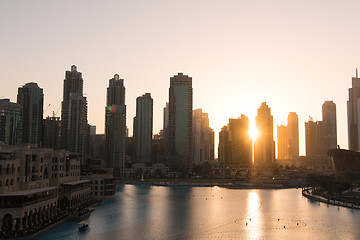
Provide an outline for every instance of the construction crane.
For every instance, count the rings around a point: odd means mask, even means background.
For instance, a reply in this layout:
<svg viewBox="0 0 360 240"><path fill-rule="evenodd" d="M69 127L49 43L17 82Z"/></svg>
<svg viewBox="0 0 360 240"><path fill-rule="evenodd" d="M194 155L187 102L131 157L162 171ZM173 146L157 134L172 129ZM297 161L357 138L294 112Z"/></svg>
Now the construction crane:
<svg viewBox="0 0 360 240"><path fill-rule="evenodd" d="M51 105L51 103L49 104L48 105L45 110L44 113L46 113L46 112Z"/></svg>
<svg viewBox="0 0 360 240"><path fill-rule="evenodd" d="M53 117L57 117L56 116L58 113L60 109L61 105L62 104L60 104L55 114L54 110L53 113Z"/></svg>

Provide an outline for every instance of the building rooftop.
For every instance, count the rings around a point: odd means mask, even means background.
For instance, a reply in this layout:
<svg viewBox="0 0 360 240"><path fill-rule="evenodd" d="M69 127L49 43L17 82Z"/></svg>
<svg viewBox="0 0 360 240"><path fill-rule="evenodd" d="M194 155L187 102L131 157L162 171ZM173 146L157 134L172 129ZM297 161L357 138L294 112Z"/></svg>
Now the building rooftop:
<svg viewBox="0 0 360 240"><path fill-rule="evenodd" d="M79 180L75 181L66 183L62 183L61 185L66 186L72 186L88 182L90 182L90 180Z"/></svg>
<svg viewBox="0 0 360 240"><path fill-rule="evenodd" d="M50 190L54 190L58 188L56 187L42 187L44 188L40 188L29 190L22 190L16 191L9 193L4 194L0 194L0 198L3 197L20 196L26 196L38 193L45 192Z"/></svg>

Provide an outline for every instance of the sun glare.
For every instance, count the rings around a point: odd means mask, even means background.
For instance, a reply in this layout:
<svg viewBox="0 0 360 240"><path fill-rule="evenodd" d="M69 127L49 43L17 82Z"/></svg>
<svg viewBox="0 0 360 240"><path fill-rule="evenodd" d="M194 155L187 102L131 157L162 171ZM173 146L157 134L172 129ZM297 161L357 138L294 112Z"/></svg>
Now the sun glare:
<svg viewBox="0 0 360 240"><path fill-rule="evenodd" d="M250 126L249 134L250 138L252 138L253 141L255 141L257 136L258 136L258 132L255 126Z"/></svg>

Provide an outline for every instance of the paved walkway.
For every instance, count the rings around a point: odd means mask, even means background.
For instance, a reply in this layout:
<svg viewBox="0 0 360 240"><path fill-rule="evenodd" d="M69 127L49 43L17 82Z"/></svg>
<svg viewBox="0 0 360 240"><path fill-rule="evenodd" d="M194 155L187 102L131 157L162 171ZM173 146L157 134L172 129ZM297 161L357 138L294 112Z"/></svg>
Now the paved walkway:
<svg viewBox="0 0 360 240"><path fill-rule="evenodd" d="M360 210L360 205L358 205L351 203L335 200L326 198L322 196L314 194L312 188L306 188L302 190L302 195L307 198L325 203L349 208L358 209Z"/></svg>

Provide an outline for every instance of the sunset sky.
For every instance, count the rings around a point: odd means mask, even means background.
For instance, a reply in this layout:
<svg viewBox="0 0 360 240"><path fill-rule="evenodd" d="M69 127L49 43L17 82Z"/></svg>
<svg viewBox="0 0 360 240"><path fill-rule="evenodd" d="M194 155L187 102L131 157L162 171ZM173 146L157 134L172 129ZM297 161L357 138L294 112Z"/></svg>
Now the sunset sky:
<svg viewBox="0 0 360 240"><path fill-rule="evenodd" d="M66 71L74 64L83 75L84 89L88 102L88 122L97 126L97 133L104 133L104 117L108 80L117 73L125 80L127 113L127 124L132 134L132 123L135 112L136 97L150 91L154 101L154 134L162 128L163 108L168 100L168 91L171 76L181 72L193 78L193 109L201 108L209 114L210 125L215 131L217 145L219 131L230 117L236 118L243 113L253 122L257 109L264 100L268 103L274 117L274 135L276 141L276 125L286 124L288 112L296 112L299 116L300 154L305 155L304 123L311 115L316 121L321 120L321 106L325 100L333 100L337 106L338 145L347 149L347 114L346 105L351 79L355 74L355 68L360 66L360 1L306 1L235 0L231 1L193 0L172 1L166 0L141 1L137 0L122 1L118 0L97 1L85 0L67 1L39 0L24 0L10 1L0 0L0 67L1 79L0 98L8 98L16 102L17 88L28 82L37 82L44 91L45 96L44 111L50 103L44 117L59 109L62 99L63 80Z"/></svg>

